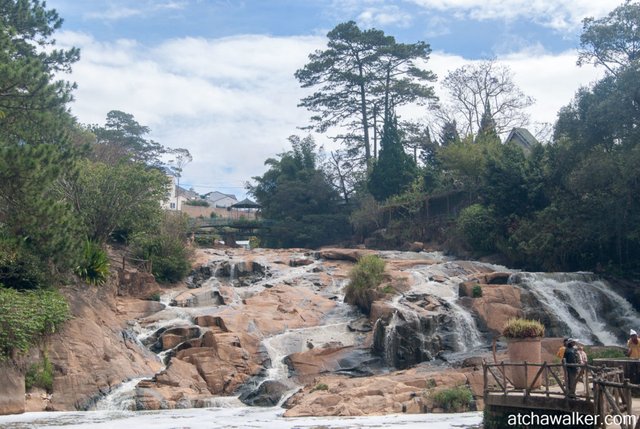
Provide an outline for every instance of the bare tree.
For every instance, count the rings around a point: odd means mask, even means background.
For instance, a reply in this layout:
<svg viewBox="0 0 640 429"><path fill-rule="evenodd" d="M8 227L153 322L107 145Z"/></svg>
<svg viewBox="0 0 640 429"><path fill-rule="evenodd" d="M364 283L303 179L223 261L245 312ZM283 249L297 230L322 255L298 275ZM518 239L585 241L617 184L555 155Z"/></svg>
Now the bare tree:
<svg viewBox="0 0 640 429"><path fill-rule="evenodd" d="M451 96L450 110L456 118L462 135L475 135L481 127L481 121L487 107L495 123L495 129L498 134L504 134L514 127L522 127L528 124L529 118L524 110L536 101L531 97L524 94L513 80L513 74L508 66L502 65L491 59L475 64L466 65L448 73L443 82L443 86L448 89Z"/></svg>

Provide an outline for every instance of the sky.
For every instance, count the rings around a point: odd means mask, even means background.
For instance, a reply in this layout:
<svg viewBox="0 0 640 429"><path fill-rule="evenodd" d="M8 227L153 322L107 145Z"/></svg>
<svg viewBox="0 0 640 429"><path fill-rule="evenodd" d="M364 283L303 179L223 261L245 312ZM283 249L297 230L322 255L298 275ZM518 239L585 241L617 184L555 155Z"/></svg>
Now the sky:
<svg viewBox="0 0 640 429"><path fill-rule="evenodd" d="M434 85L437 95L446 102L446 93L438 84L448 72L468 63L493 58L512 69L515 83L537 102L529 109L533 127L555 121L558 110L570 102L577 89L600 78L604 71L590 66L577 67L576 63L583 18L604 16L620 4L622 0L47 0L47 7L56 9L65 22L54 36L59 47L77 46L81 51L81 58L65 78L78 84L70 110L80 123L104 125L107 112L118 109L133 115L138 122L151 128L149 137L167 147L189 149L194 160L185 166L180 185L204 193L217 190L244 198L246 181L265 172L264 161L289 149L287 137L293 134L304 136L310 113L296 106L309 91L301 88L293 73L307 62L309 53L326 47L326 34L339 23L354 20L362 29L377 28L407 44L425 40L433 50L426 66L440 78ZM418 119L429 120L429 113L416 108L411 113ZM329 150L333 149L326 136L317 135L315 139Z"/></svg>

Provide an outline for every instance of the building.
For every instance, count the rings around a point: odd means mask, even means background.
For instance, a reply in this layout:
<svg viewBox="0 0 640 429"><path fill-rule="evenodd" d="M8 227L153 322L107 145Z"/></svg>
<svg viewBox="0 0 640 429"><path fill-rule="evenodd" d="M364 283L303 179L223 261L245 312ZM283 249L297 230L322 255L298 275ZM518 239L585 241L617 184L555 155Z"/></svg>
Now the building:
<svg viewBox="0 0 640 429"><path fill-rule="evenodd" d="M161 207L166 210L173 210L180 211L186 199L185 195L180 195L178 191L178 187L176 183L176 178L172 176L168 176L170 181L170 186L165 200L161 202Z"/></svg>
<svg viewBox="0 0 640 429"><path fill-rule="evenodd" d="M505 140L504 144L511 142L515 143L521 147L526 155L530 154L532 149L538 142L536 138L525 128L513 128Z"/></svg>
<svg viewBox="0 0 640 429"><path fill-rule="evenodd" d="M204 195L204 199L209 203L211 207L220 208L226 208L238 203L236 196L232 194L225 194L218 191L213 191Z"/></svg>

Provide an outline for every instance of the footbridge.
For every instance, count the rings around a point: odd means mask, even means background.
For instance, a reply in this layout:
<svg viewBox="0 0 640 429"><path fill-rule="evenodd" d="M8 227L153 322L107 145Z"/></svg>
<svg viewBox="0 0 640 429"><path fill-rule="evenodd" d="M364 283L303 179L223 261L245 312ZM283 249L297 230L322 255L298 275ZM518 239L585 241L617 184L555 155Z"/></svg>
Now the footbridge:
<svg viewBox="0 0 640 429"><path fill-rule="evenodd" d="M625 376L622 368L605 366L539 363L485 363L483 365L485 415L484 428L491 429L512 427L533 428L551 427L592 428L616 428L629 429L640 428L639 420L632 406L632 389L640 386L631 384ZM575 389L570 389L567 371L572 367L577 370L577 381ZM525 385L514 385L513 379L525 379Z"/></svg>

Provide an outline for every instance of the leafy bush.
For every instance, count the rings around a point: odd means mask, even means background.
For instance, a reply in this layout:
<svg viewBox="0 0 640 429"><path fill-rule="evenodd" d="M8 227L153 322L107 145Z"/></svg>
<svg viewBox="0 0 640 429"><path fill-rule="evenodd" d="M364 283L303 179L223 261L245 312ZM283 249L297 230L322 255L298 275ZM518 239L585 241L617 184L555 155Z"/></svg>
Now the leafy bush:
<svg viewBox="0 0 640 429"><path fill-rule="evenodd" d="M473 395L469 388L463 385L441 390L437 392L433 395L434 406L450 412L460 412L469 410L473 399Z"/></svg>
<svg viewBox="0 0 640 429"><path fill-rule="evenodd" d="M47 286L49 282L47 273L45 272L46 264L34 254L18 244L6 239L0 239L0 284L4 284L7 287L20 290L31 289L36 289Z"/></svg>
<svg viewBox="0 0 640 429"><path fill-rule="evenodd" d="M503 330L503 335L508 338L536 338L544 336L545 329L543 324L541 322L533 320L518 318L512 318L507 321Z"/></svg>
<svg viewBox="0 0 640 429"><path fill-rule="evenodd" d="M593 364L593 359L623 359L627 358L626 354L624 349L619 347L599 347L597 348L585 347L585 351L587 355L589 365Z"/></svg>
<svg viewBox="0 0 640 429"><path fill-rule="evenodd" d="M203 199L199 199L201 200L187 200L185 203L186 205L193 206L209 207L210 206L209 202Z"/></svg>
<svg viewBox="0 0 640 429"><path fill-rule="evenodd" d="M318 383L311 391L311 392L318 391L325 391L329 388L327 384L323 383Z"/></svg>
<svg viewBox="0 0 640 429"><path fill-rule="evenodd" d="M75 270L76 274L83 280L88 283L94 285L99 285L104 284L109 274L109 260L106 251L101 248L97 243L87 240L84 245L82 256L80 263Z"/></svg>
<svg viewBox="0 0 640 429"><path fill-rule="evenodd" d="M474 204L462 210L457 220L457 226L458 232L466 243L474 250L484 252L490 252L495 250L496 236L496 227L495 216L491 210L479 204Z"/></svg>
<svg viewBox="0 0 640 429"><path fill-rule="evenodd" d="M167 283L174 283L180 281L187 275L191 268L189 260L190 251L186 243L188 218L179 213L166 213L160 229L157 233L144 233L135 235L132 241L132 247L135 257L149 261L152 268L152 273L158 282Z"/></svg>
<svg viewBox="0 0 640 429"><path fill-rule="evenodd" d="M64 297L57 290L44 290L20 292L12 289L7 289L0 286L0 360L4 360L15 352L20 351L24 352L42 336L53 333L70 317L68 305Z"/></svg>
<svg viewBox="0 0 640 429"><path fill-rule="evenodd" d="M255 236L251 236L249 239L249 247L252 249L259 248L261 243L259 238Z"/></svg>
<svg viewBox="0 0 640 429"><path fill-rule="evenodd" d="M474 285L472 289L472 297L474 298L478 298L482 297L483 293L482 288L480 285Z"/></svg>
<svg viewBox="0 0 640 429"><path fill-rule="evenodd" d="M366 255L359 260L349 274L350 281L345 290L345 302L358 306L364 313L369 314L371 307L371 303L378 297L379 293L376 288L380 285L383 279L385 264L384 260L376 255Z"/></svg>
<svg viewBox="0 0 640 429"><path fill-rule="evenodd" d="M28 369L25 375L25 387L27 391L31 390L34 387L38 387L44 389L49 393L51 393L53 389L53 366L48 358L47 354L45 354L42 362L32 364Z"/></svg>

